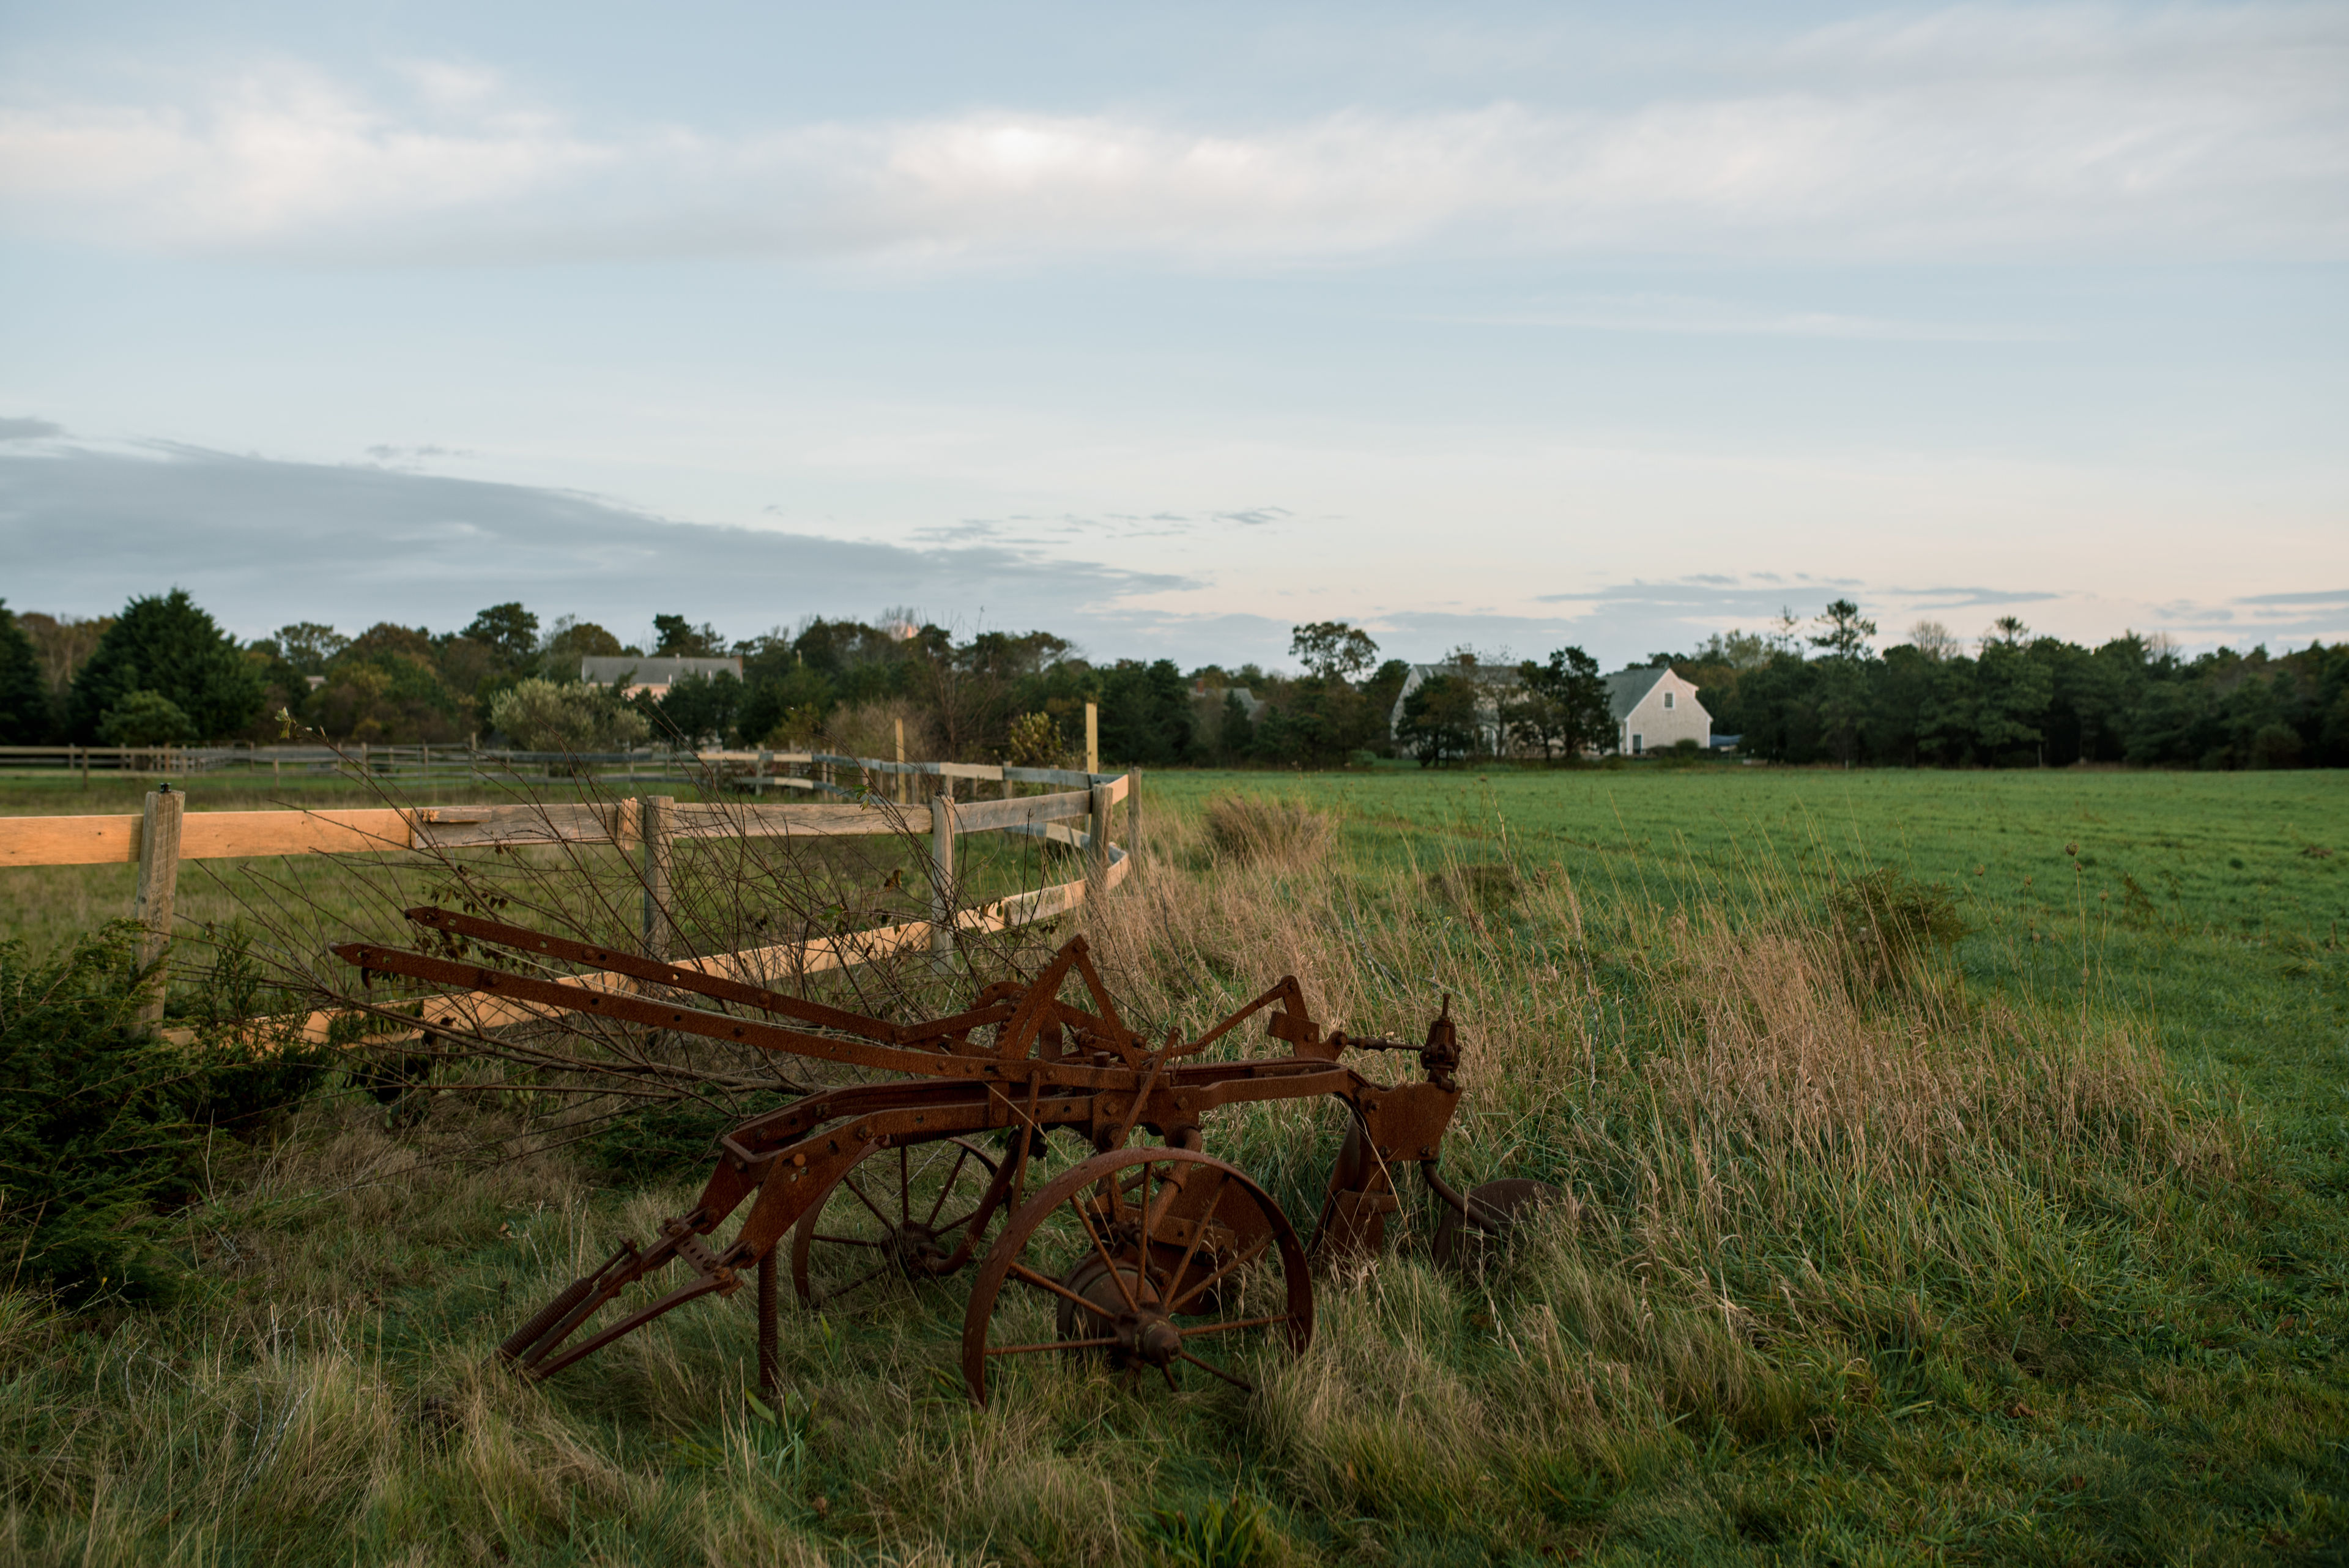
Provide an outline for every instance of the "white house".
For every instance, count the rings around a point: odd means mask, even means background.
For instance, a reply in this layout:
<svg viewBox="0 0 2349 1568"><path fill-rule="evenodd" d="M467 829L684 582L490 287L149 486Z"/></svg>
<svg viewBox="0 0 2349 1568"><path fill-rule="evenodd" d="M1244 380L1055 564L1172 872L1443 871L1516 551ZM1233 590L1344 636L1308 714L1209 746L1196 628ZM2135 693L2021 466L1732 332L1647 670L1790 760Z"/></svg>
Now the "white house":
<svg viewBox="0 0 2349 1568"><path fill-rule="evenodd" d="M688 675L712 676L723 672L740 679L743 660L739 657L647 657L624 656L582 656L581 680L605 686L625 678L624 697L645 691L657 699L665 696L673 682Z"/></svg>
<svg viewBox="0 0 2349 1568"><path fill-rule="evenodd" d="M1697 699L1698 687L1666 666L1628 669L1604 678L1609 693L1610 711L1618 729L1616 750L1630 756L1670 748L1683 740L1693 740L1700 748L1711 747L1713 718Z"/></svg>

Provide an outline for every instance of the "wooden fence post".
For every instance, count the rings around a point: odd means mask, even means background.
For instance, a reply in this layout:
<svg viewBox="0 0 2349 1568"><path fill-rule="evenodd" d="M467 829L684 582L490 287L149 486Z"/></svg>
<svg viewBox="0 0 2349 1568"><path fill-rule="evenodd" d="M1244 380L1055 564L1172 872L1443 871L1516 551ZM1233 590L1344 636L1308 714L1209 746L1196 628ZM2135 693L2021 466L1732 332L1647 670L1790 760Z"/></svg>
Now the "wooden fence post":
<svg viewBox="0 0 2349 1568"><path fill-rule="evenodd" d="M906 760L904 722L901 717L895 721L896 774L893 781L895 786L893 794L899 805L910 804L913 798L913 792L904 766Z"/></svg>
<svg viewBox="0 0 2349 1568"><path fill-rule="evenodd" d="M1142 769L1136 766L1128 769L1127 823L1128 842L1125 851L1134 871L1138 873L1143 839L1141 805Z"/></svg>
<svg viewBox="0 0 2349 1568"><path fill-rule="evenodd" d="M154 969L138 1011L138 1022L150 1030L161 1025L168 987L167 956L172 924L184 798L165 784L160 791L146 794L141 826L138 888L135 919L145 928L138 943L137 956L140 970Z"/></svg>
<svg viewBox="0 0 2349 1568"><path fill-rule="evenodd" d="M647 956L661 961L670 958L676 930L670 909L675 797L657 795L638 799L637 825L643 842L644 944Z"/></svg>
<svg viewBox="0 0 2349 1568"><path fill-rule="evenodd" d="M956 807L949 795L934 794L930 801L933 834L932 855L931 944L934 969L943 973L950 965L955 950L954 919L956 908L955 868Z"/></svg>
<svg viewBox="0 0 2349 1568"><path fill-rule="evenodd" d="M1089 898L1098 896L1105 890L1108 864L1108 845L1112 809L1111 786L1098 784L1090 789L1089 842L1085 862Z"/></svg>
<svg viewBox="0 0 2349 1568"><path fill-rule="evenodd" d="M1096 703L1088 701L1085 706L1085 730L1086 770L1089 775L1100 773L1098 726L1098 708Z"/></svg>

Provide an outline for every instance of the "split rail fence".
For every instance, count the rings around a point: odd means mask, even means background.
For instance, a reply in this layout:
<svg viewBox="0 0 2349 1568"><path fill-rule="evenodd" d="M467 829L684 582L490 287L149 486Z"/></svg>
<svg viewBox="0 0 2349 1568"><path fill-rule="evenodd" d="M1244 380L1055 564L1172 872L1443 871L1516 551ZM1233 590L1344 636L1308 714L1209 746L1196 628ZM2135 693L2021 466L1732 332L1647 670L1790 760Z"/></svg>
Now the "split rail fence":
<svg viewBox="0 0 2349 1568"><path fill-rule="evenodd" d="M1141 837L1138 769L1121 775L801 753L700 753L705 770L748 761L768 784L854 796L854 801L682 803L668 795L643 795L607 803L423 806L364 809L185 812L186 794L162 787L136 814L0 817L0 867L134 863L140 867L134 917L142 928L140 966L154 971L140 1016L150 1028L160 1028L165 998L162 957L171 931L179 866L181 860L603 843L637 853L644 896L642 942L646 956L751 982L865 963L926 947L944 963L959 933L999 930L1053 918L1120 884L1133 866ZM668 889L676 844L698 838L905 836L926 794L932 890L930 919L858 932L678 961ZM955 873L957 838L985 831L1023 835L1063 845L1083 857L1083 877L963 909ZM474 1032L546 1016L545 1008L476 992L435 1000L428 1024ZM636 983L616 973L595 973L568 981L589 990L626 990ZM323 1042L336 1015L319 1012L303 1022L304 1037ZM1126 809L1125 845L1111 841L1112 816L1121 803ZM976 798L986 783L1000 784L1000 799ZM1021 784L1045 786L1053 793L1019 795Z"/></svg>

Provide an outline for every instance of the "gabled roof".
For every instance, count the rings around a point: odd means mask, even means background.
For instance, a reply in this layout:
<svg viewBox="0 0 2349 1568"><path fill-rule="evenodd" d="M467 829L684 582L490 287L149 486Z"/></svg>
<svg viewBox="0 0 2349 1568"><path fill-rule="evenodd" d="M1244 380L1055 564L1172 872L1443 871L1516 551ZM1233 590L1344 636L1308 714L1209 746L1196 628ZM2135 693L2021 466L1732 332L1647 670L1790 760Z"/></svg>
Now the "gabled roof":
<svg viewBox="0 0 2349 1568"><path fill-rule="evenodd" d="M713 675L723 672L740 677L742 662L740 657L643 657L625 655L617 656L582 656L581 680L605 685L627 676L632 685L666 686L688 674Z"/></svg>
<svg viewBox="0 0 2349 1568"><path fill-rule="evenodd" d="M1480 663L1472 667L1464 666L1455 661L1407 665L1408 671L1423 680L1438 676L1472 679L1485 684L1516 684L1520 678L1518 666L1513 664L1493 664Z"/></svg>
<svg viewBox="0 0 2349 1568"><path fill-rule="evenodd" d="M1671 671L1670 667L1661 665L1648 668L1632 668L1603 677L1609 694L1611 717L1618 722L1623 722Z"/></svg>

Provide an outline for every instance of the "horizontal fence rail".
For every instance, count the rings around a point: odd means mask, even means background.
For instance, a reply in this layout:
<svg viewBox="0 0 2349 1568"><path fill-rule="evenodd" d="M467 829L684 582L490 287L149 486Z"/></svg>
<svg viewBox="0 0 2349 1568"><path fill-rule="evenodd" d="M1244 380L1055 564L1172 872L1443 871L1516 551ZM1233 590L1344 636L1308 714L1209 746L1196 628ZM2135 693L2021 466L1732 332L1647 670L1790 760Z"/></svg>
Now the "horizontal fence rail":
<svg viewBox="0 0 2349 1568"><path fill-rule="evenodd" d="M510 847L535 844L609 844L642 853L647 889L644 943L649 955L667 958L667 867L673 844L694 839L913 835L921 826L909 800L926 777L934 888L930 919L854 933L679 961L685 966L739 979L815 972L877 961L926 946L944 961L959 933L997 931L1054 918L1119 885L1132 870L1140 840L1139 769L1123 775L765 752L687 753L708 778L727 763L769 768L807 767L798 785L848 797L836 803L678 802L660 795L599 803L427 806L357 809L186 812L184 793L152 792L139 814L0 817L0 867L136 863L142 968L161 956L171 931L178 865L181 860ZM1035 837L1077 850L1087 867L1081 878L957 909L953 893L957 838L988 831ZM478 993L431 1000L425 1028L473 1031L552 1016L549 1008ZM159 1028L163 1008L164 970L158 964L141 1019ZM956 800L957 782L1001 784L1005 798ZM316 1012L298 1023L303 1037L323 1042L336 1014ZM588 990L626 989L636 983L614 973L566 981ZM1126 805L1126 845L1111 842L1112 813ZM1019 784L1080 786L1024 797L1010 793Z"/></svg>
<svg viewBox="0 0 2349 1568"><path fill-rule="evenodd" d="M302 776L314 774L388 779L481 778L548 770L584 776L714 781L738 788L839 789L851 787L847 771L882 780L928 777L944 781L951 794L955 781L1083 788L1118 775L1069 770L873 759L815 752L657 748L591 752L484 749L458 743L384 745L354 742L348 745L239 745L199 747L0 746L0 770L173 777L202 774Z"/></svg>

